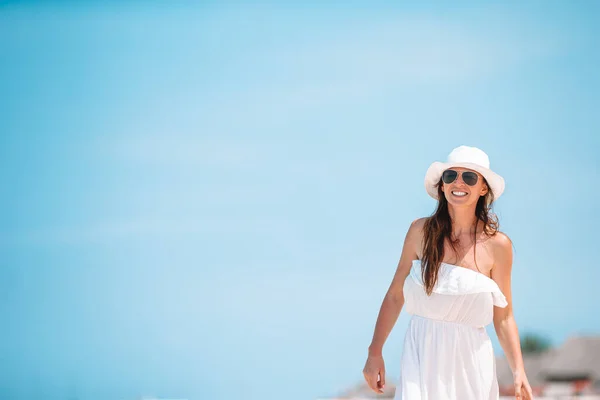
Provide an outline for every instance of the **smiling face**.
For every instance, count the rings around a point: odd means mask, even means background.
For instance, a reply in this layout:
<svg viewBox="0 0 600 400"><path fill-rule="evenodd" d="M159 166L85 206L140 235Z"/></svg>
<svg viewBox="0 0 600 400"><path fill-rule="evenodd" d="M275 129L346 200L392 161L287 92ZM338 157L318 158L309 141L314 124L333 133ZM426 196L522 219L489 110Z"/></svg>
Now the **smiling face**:
<svg viewBox="0 0 600 400"><path fill-rule="evenodd" d="M458 206L475 205L481 196L485 195L489 191L482 175L475 171L470 169L459 167L453 167L449 169L459 172L458 175L454 181L448 184L442 182L442 190L449 204ZM468 171L477 174L478 178L474 186L469 186L463 179L462 173Z"/></svg>

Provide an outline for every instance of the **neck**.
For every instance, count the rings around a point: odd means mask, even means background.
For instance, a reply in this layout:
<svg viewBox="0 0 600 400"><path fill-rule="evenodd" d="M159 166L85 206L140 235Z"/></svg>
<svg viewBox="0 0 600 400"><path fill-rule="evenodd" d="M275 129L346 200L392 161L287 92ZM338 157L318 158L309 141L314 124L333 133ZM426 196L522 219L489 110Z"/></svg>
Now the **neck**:
<svg viewBox="0 0 600 400"><path fill-rule="evenodd" d="M466 233L471 234L477 229L475 224L477 220L475 213L475 207L462 207L458 208L454 207L449 207L448 211L451 218L453 236L458 236Z"/></svg>

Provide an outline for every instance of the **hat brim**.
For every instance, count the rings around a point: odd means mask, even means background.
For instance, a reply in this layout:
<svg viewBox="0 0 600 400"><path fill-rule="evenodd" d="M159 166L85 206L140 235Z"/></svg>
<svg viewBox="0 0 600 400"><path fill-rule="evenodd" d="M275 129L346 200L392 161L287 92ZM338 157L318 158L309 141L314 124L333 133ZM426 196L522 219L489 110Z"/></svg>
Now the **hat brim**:
<svg viewBox="0 0 600 400"><path fill-rule="evenodd" d="M435 186L439 181L444 170L453 167L460 167L474 170L480 173L485 178L491 189L494 195L494 201L500 197L504 191L505 187L505 182L503 177L489 169L477 164L465 162L447 163L436 161L430 165L426 173L424 182L427 193L433 198L437 200L438 196L437 188Z"/></svg>

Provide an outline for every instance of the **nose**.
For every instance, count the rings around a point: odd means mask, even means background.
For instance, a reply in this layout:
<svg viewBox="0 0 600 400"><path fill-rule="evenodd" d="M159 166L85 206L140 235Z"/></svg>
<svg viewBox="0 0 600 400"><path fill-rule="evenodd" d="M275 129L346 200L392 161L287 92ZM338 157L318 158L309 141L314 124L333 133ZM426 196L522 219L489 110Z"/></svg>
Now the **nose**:
<svg viewBox="0 0 600 400"><path fill-rule="evenodd" d="M463 181L462 176L462 172L459 172L455 181L455 186L459 186L462 187L467 186L465 182Z"/></svg>

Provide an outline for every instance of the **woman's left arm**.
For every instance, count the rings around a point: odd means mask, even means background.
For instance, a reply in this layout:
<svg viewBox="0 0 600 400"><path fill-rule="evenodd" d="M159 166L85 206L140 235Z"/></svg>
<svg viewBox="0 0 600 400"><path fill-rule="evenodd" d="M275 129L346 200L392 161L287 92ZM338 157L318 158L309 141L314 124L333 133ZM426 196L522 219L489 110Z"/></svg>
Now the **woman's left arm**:
<svg viewBox="0 0 600 400"><path fill-rule="evenodd" d="M492 271L492 278L498 285L500 289L505 296L508 304L505 308L498 307L494 307L494 317L493 322L498 338L513 374L515 393L515 398L526 400L533 399L532 389L526 376L521 349L518 328L513 313L511 288L512 252L512 243L510 239L506 234L498 232L497 236L494 239L494 258L495 262Z"/></svg>

